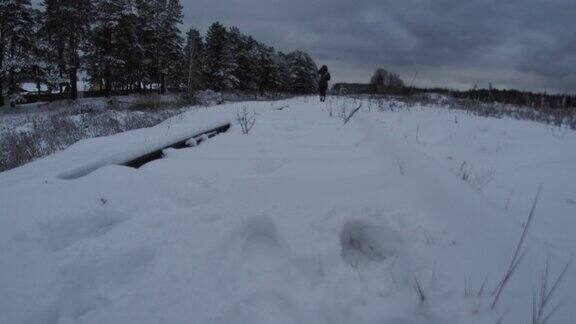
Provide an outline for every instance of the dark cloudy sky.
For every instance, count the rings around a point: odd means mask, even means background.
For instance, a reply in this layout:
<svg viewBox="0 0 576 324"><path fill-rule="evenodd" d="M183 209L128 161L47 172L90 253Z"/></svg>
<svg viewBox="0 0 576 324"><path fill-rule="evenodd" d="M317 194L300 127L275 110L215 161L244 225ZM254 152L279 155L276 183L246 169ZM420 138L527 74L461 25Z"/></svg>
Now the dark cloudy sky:
<svg viewBox="0 0 576 324"><path fill-rule="evenodd" d="M576 93L576 0L300 0L181 0L184 6L185 21L184 28L192 26L204 32L212 21L218 20L227 25L233 25L280 50L286 51L301 49L309 52L319 64L327 64L330 68L335 82L366 82L376 68L381 66L398 73L409 83L416 76L414 84L421 86L444 86L465 89L475 86L487 87L490 82L496 87L501 87Z"/></svg>
<svg viewBox="0 0 576 324"><path fill-rule="evenodd" d="M486 88L491 81L494 86L561 92L576 92L576 0L321 0L182 0L185 10L185 27L194 26L204 31L212 21L218 20L227 25L233 25L280 50L302 49L309 52L318 63L330 65L334 81L368 81L375 68L381 66L398 73L408 82L416 75L415 84L422 86L442 86L469 88L477 84Z"/></svg>

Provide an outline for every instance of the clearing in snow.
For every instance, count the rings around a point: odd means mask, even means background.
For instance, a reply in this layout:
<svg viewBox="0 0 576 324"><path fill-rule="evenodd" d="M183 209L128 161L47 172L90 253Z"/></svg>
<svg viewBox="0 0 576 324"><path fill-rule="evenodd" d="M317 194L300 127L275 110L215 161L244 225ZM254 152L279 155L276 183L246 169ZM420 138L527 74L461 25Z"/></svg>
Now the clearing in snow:
<svg viewBox="0 0 576 324"><path fill-rule="evenodd" d="M68 149L0 175L0 323L404 323L524 323L532 320L533 301L542 289L548 290L576 250L576 133L558 133L552 127L528 121L483 118L440 107L418 107L391 110L349 98L330 98L324 103L306 97L278 102L253 102L190 110L155 127L80 141ZM236 119L242 105L255 110L256 123L247 136L238 125L196 147L164 151L164 156L137 169L114 164L138 153L182 139L182 134L195 133ZM570 323L576 316L576 270L570 266L542 313L546 315L562 302L547 323ZM493 308L494 290L505 274L540 183L543 189L523 247L528 249ZM63 180L61 176L91 170L72 180ZM548 287L541 286L542 273L547 273Z"/></svg>

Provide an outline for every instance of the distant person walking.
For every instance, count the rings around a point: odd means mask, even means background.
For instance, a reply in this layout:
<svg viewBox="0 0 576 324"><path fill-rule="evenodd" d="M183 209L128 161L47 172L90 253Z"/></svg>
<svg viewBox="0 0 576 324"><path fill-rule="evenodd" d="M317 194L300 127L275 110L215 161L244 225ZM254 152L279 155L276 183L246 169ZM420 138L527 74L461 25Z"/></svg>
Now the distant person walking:
<svg viewBox="0 0 576 324"><path fill-rule="evenodd" d="M331 78L329 71L328 73L328 68L325 64L320 68L319 73L319 86L320 100L321 102L325 102L328 85L328 82Z"/></svg>

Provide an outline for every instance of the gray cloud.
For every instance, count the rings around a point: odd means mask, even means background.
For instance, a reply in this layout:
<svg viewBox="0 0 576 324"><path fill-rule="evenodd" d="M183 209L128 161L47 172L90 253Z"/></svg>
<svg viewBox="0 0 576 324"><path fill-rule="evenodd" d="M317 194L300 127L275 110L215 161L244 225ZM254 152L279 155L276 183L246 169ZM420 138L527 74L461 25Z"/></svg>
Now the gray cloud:
<svg viewBox="0 0 576 324"><path fill-rule="evenodd" d="M185 8L185 25L198 27L205 30L212 21L217 20L229 25L234 25L281 50L303 49L307 51L320 63L329 63L335 81L367 81L375 68L382 66L398 73L409 81L417 73L416 84L424 86L445 86L468 88L475 84L486 86L490 82L499 87L512 87L533 90L545 90L559 92L576 90L576 29L572 28L576 5L574 0L469 0L406 0L402 1L382 0L294 0L290 1L270 0L231 0L227 1L183 0Z"/></svg>

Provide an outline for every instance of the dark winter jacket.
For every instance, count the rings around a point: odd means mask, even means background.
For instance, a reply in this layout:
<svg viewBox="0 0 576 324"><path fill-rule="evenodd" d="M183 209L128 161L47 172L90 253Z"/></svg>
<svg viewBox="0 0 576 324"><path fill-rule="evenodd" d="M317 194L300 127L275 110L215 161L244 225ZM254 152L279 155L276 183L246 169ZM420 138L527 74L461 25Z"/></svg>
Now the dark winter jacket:
<svg viewBox="0 0 576 324"><path fill-rule="evenodd" d="M328 82L331 78L330 73L326 70L328 69L322 69L319 71L320 77L319 82L319 86L322 91L326 91L326 90L328 86Z"/></svg>

